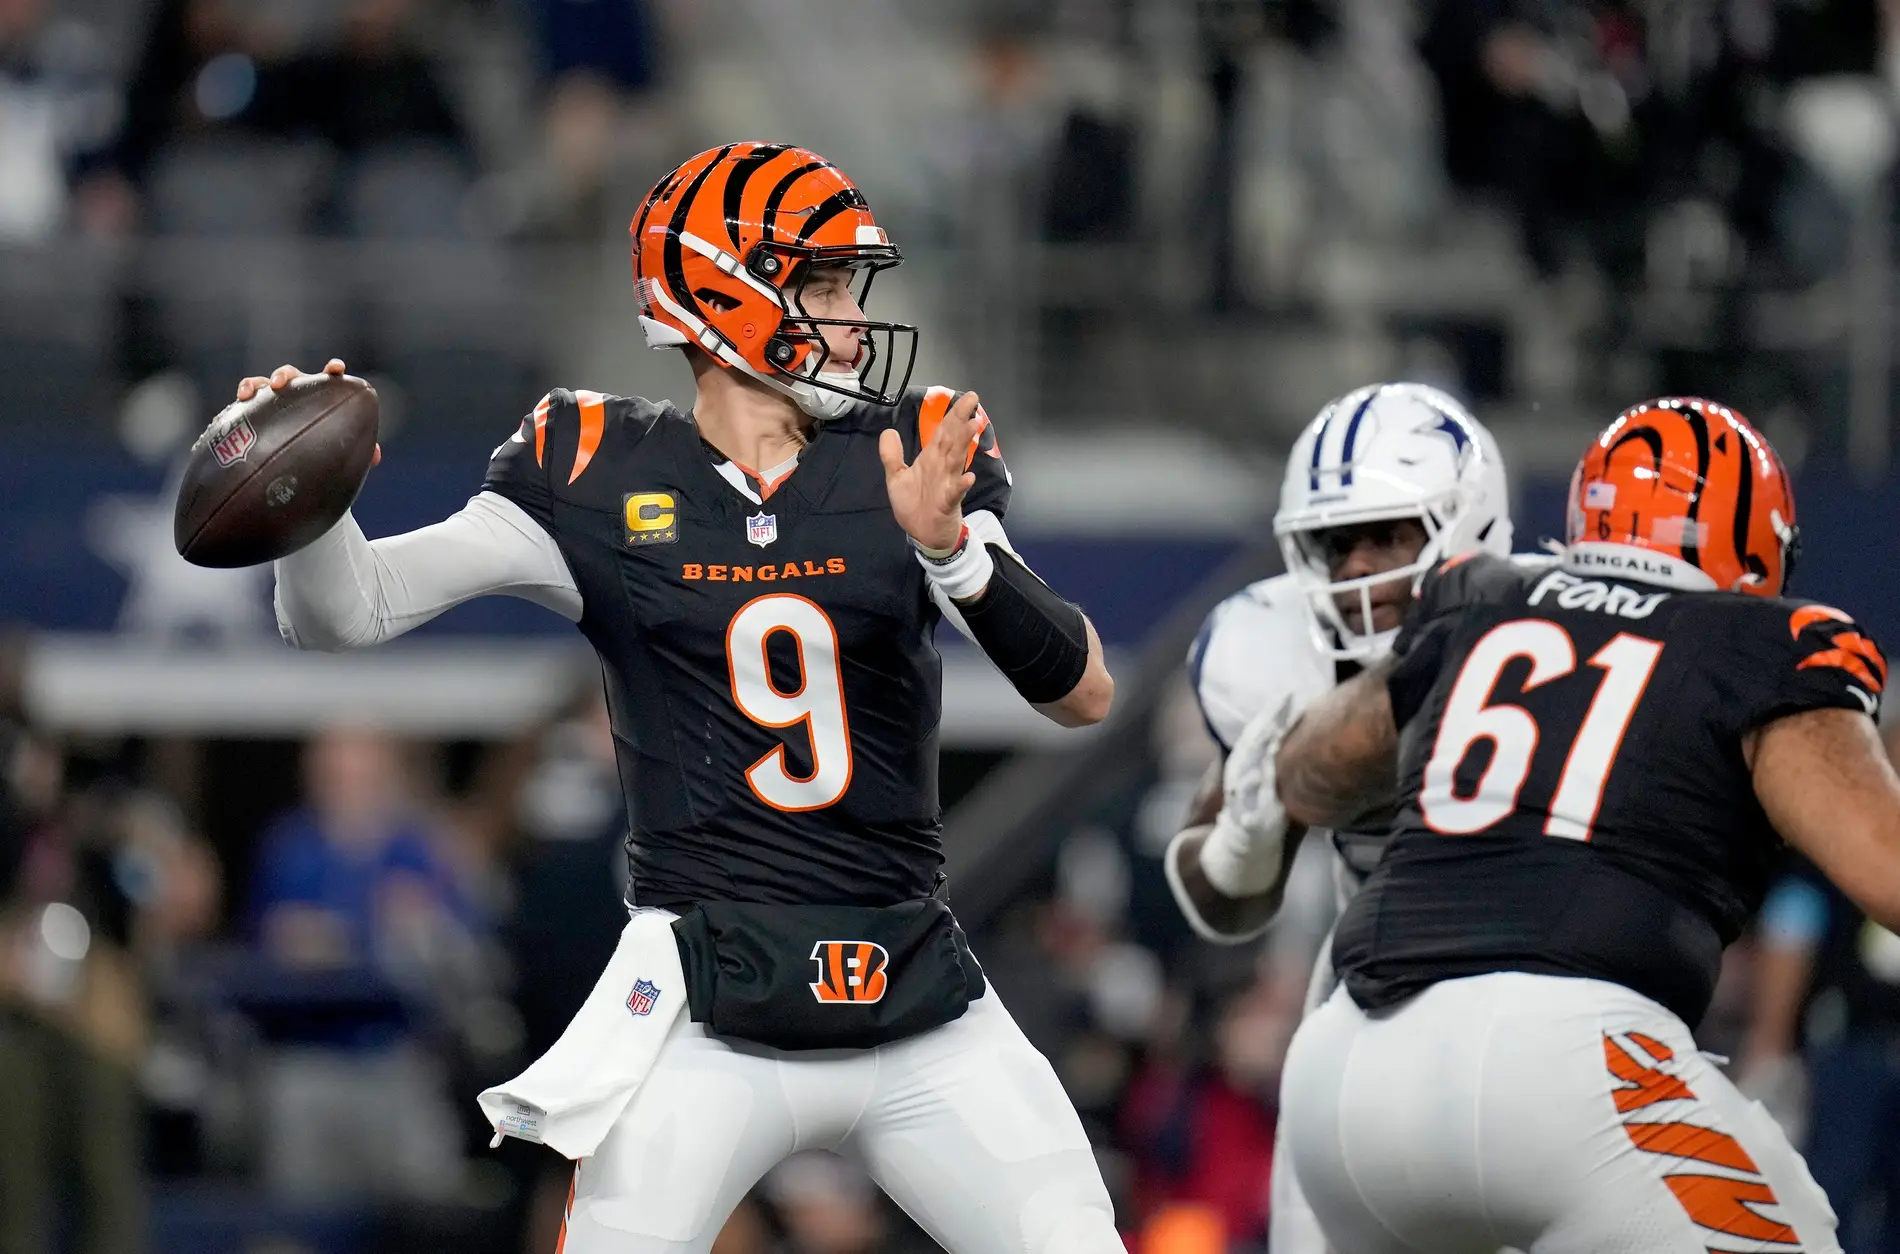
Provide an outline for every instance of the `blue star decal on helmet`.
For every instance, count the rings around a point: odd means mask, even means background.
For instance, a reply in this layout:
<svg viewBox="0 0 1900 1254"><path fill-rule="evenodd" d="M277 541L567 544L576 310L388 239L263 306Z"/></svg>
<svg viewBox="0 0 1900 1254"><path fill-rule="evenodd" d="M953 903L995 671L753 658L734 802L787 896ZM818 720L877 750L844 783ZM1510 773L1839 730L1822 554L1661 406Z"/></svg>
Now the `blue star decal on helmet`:
<svg viewBox="0 0 1900 1254"><path fill-rule="evenodd" d="M1444 410L1433 408L1438 420L1423 430L1422 434L1442 434L1452 441L1456 458L1461 465L1474 443L1473 433L1459 417Z"/></svg>

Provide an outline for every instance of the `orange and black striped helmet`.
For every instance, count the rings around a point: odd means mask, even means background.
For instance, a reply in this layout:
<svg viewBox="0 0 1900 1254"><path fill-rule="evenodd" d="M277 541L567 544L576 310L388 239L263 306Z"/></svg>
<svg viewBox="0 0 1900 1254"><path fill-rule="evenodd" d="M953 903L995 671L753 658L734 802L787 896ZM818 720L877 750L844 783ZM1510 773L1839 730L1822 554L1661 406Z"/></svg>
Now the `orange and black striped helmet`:
<svg viewBox="0 0 1900 1254"><path fill-rule="evenodd" d="M699 153L659 181L630 223L633 271L649 345L659 348L696 344L727 368L741 370L790 396L813 416L832 417L853 400L895 405L908 382L918 343L916 328L898 323L810 316L802 305L802 291L815 266L849 267L860 312L875 273L899 264L903 257L875 220L862 193L842 171L812 151L783 144L741 142ZM844 371L832 360L823 333L826 327L860 327L858 358Z"/></svg>
<svg viewBox="0 0 1900 1254"><path fill-rule="evenodd" d="M1574 551L1605 545L1640 548L1659 560L1658 569L1698 570L1714 588L1765 596L1781 595L1793 570L1799 546L1792 487L1783 463L1767 440L1739 413L1711 400L1663 397L1627 409L1589 446L1574 474L1570 490L1567 537Z"/></svg>

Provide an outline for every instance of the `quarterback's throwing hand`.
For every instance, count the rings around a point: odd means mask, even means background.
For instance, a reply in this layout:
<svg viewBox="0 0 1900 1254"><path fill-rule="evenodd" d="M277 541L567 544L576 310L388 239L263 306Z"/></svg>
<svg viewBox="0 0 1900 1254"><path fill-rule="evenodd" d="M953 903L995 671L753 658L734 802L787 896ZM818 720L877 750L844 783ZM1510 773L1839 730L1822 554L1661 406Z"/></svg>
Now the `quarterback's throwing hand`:
<svg viewBox="0 0 1900 1254"><path fill-rule="evenodd" d="M976 478L967 468L977 427L978 396L971 391L959 398L946 415L931 440L908 466L904 463L902 440L897 430L885 430L880 437L879 452L885 469L888 493L894 516L913 541L925 550L942 551L955 547L963 529L962 500Z"/></svg>
<svg viewBox="0 0 1900 1254"><path fill-rule="evenodd" d="M249 376L240 381L235 398L240 402L246 402L267 388L276 391L281 391L296 379L302 376L303 372L293 364L280 365L270 376ZM335 377L342 377L346 372L346 365L341 359L331 358L325 365L323 373ZM373 448L371 464L372 468L380 463L381 456L379 443Z"/></svg>

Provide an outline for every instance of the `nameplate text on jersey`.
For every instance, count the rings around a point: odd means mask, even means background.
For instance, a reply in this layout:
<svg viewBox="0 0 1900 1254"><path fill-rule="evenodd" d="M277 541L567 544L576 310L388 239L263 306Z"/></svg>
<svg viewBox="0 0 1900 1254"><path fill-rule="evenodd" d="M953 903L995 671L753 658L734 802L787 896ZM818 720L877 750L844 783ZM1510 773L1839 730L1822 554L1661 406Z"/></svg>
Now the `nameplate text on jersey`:
<svg viewBox="0 0 1900 1254"><path fill-rule="evenodd" d="M1631 619L1645 619L1671 594L1667 592L1643 593L1626 586L1587 579L1554 569L1540 580L1528 598L1528 605L1539 606L1547 596L1553 596L1556 605L1562 608L1598 611Z"/></svg>

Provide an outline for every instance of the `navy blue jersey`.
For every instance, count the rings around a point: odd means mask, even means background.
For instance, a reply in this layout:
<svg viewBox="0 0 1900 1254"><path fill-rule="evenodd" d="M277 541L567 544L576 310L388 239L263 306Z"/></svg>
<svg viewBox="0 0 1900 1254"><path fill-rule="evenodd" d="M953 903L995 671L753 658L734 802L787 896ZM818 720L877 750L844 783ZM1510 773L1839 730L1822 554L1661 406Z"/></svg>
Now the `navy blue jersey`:
<svg viewBox="0 0 1900 1254"><path fill-rule="evenodd" d="M1632 986L1694 1024L1708 1006L1722 953L1758 907L1783 849L1756 798L1743 747L1748 732L1789 714L1822 707L1875 712L1886 671L1879 650L1842 612L1808 602L1710 592L1687 592L1557 567L1538 571L1480 555L1441 568L1426 580L1419 605L1395 644L1397 664L1388 684L1400 736L1400 805L1387 855L1340 922L1333 957L1354 999L1369 1008L1393 1004L1437 980L1506 969L1583 976Z"/></svg>
<svg viewBox="0 0 1900 1254"><path fill-rule="evenodd" d="M669 404L564 390L552 392L493 457L485 486L518 504L544 526L562 549L583 598L581 629L600 655L631 825L632 900L677 909L701 900L882 905L929 895L941 862L937 764L942 672L933 636L939 617L910 544L892 514L876 444L883 429L899 429L908 459L934 433L956 394L914 388L892 409L861 404L819 428L794 470L755 503L722 476L689 416ZM977 477L963 508L1005 514L1010 480L985 418L970 464Z"/></svg>

